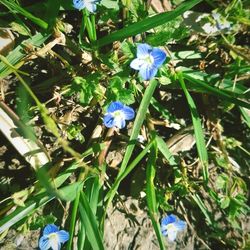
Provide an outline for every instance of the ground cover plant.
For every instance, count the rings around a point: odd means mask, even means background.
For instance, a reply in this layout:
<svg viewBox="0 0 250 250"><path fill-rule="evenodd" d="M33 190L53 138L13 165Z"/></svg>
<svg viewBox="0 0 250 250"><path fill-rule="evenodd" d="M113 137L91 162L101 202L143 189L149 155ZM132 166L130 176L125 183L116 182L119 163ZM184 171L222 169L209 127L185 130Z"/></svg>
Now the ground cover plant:
<svg viewBox="0 0 250 250"><path fill-rule="evenodd" d="M250 249L249 205L250 107L249 96L250 64L250 2L246 0L205 0L153 0L149 1L137 0L50 0L38 1L16 0L0 0L0 198L0 249L216 249Z"/></svg>

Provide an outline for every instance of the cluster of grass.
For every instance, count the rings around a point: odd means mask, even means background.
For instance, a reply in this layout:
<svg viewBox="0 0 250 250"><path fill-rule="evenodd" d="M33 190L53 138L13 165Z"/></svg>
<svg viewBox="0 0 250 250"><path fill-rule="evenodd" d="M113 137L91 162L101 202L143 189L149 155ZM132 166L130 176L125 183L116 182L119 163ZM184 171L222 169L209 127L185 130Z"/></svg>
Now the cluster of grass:
<svg viewBox="0 0 250 250"><path fill-rule="evenodd" d="M0 0L0 29L8 29L16 39L13 50L0 56L0 81L8 87L1 87L0 128L8 140L27 161L25 168L32 167L32 172L23 185L15 184L19 189L4 188L1 180L0 189L3 197L0 202L0 232L2 241L11 227L23 230L43 227L50 223L62 223L58 214L64 213L64 229L70 233L65 249L73 249L73 238L77 249L104 249L103 231L108 208L112 202L119 202L119 193L123 193L122 183L126 181L132 188L131 194L145 201L145 208L150 218L161 249L166 249L165 239L161 231L160 221L164 215L174 213L187 222L187 231L197 239L197 245L210 249L246 249L250 242L244 225L249 209L248 203L249 167L249 144L250 110L248 82L250 77L250 63L249 32L250 19L249 2L244 0L224 1L195 0L181 1L168 1L170 10L160 13L162 6L138 0L124 1L103 0L98 3L96 12L89 12L87 8L81 10L75 9L71 0L55 0L37 1L32 4L28 1ZM165 51L167 58L154 77L147 82L135 71L130 68L130 63L136 56L136 50L139 43L146 43ZM116 100L135 109L135 119L128 122L126 129L106 128L103 124L103 117L109 105ZM123 159L112 168L106 159L113 146ZM52 209L56 201L61 204L61 213ZM49 208L51 213L42 213L44 207ZM124 149L124 155L119 148L121 143Z"/></svg>

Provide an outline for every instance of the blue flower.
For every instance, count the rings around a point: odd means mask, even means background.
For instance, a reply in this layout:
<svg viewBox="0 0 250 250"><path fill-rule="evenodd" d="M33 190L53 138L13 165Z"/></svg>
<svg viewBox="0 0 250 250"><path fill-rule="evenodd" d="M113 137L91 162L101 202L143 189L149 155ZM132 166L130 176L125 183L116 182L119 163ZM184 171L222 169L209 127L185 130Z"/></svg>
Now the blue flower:
<svg viewBox="0 0 250 250"><path fill-rule="evenodd" d="M73 4L74 8L75 8L79 10L81 10L85 8L90 12L92 12L92 13L96 11L96 3L100 1L96 0L73 0Z"/></svg>
<svg viewBox="0 0 250 250"><path fill-rule="evenodd" d="M115 101L110 104L107 110L107 112L104 116L104 125L109 128L116 127L120 129L124 128L126 124L125 120L131 120L134 118L135 114L134 110L118 101Z"/></svg>
<svg viewBox="0 0 250 250"><path fill-rule="evenodd" d="M150 46L147 44L139 44L137 48L137 58L133 60L130 64L130 67L136 70L139 70L139 73L144 80L149 80L153 78L156 74L158 70L158 68L162 65L166 58L166 53L162 50L158 48L154 48Z"/></svg>
<svg viewBox="0 0 250 250"><path fill-rule="evenodd" d="M161 224L161 230L163 235L168 237L169 242L170 241L174 241L176 239L177 233L184 230L186 226L186 222L182 221L183 220L178 219L178 217L172 214L170 215L168 215L162 219Z"/></svg>
<svg viewBox="0 0 250 250"><path fill-rule="evenodd" d="M212 12L212 17L213 17L216 23L216 26L218 30L229 30L231 27L231 23L228 21L219 13L214 12L213 14Z"/></svg>
<svg viewBox="0 0 250 250"><path fill-rule="evenodd" d="M48 224L44 229L43 231L43 235L39 240L39 248L42 250L46 250L50 249L55 250L60 250L62 244L69 240L69 233L63 230L58 231L60 230L59 229L56 225L52 224Z"/></svg>

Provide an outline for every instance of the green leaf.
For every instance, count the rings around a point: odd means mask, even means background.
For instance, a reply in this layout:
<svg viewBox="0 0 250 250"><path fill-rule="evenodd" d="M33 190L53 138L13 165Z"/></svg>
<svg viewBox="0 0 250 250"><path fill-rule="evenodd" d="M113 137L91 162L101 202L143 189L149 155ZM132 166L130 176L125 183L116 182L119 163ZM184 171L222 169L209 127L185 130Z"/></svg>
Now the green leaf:
<svg viewBox="0 0 250 250"><path fill-rule="evenodd" d="M44 193L37 195L27 202L25 203L25 207L18 207L15 211L1 219L0 222L0 233L1 233L9 228L21 220L26 217L31 213L35 211L35 210L49 202L49 201L53 199L53 197L49 197L44 191Z"/></svg>
<svg viewBox="0 0 250 250"><path fill-rule="evenodd" d="M250 118L249 111L246 111L246 109L241 107L240 106L240 110L242 114L244 120L248 127L250 128Z"/></svg>
<svg viewBox="0 0 250 250"><path fill-rule="evenodd" d="M199 80L195 78L186 72L182 74L185 80L186 78L190 83L196 87L202 88L207 93L209 93L219 97L220 98L231 103L233 103L239 106L245 107L249 109L250 109L250 104L234 97L235 93L231 93L224 91L212 86L201 80Z"/></svg>
<svg viewBox="0 0 250 250"><path fill-rule="evenodd" d="M110 79L110 81L109 86L108 86L106 94L108 100L107 101L109 102L118 100L127 105L133 104L135 100L134 99L133 91L130 89L125 87L125 84L127 79L122 79L122 78L118 76L115 76Z"/></svg>
<svg viewBox="0 0 250 250"><path fill-rule="evenodd" d="M17 4L12 0L1 0L1 3L7 7L10 11L14 13L18 13L22 15L33 22L39 26L44 29L47 29L48 25L46 22L41 19L36 17L32 14Z"/></svg>
<svg viewBox="0 0 250 250"><path fill-rule="evenodd" d="M26 40L25 40L11 52L10 52L6 58L8 62L12 65L14 65L17 69L22 66L24 62L19 62L28 54L26 54L24 49L27 48L35 48L40 46L50 37L49 33L48 35L40 34L42 33L37 33L37 34L30 38ZM5 63L1 62L0 63L0 78L4 78L5 77L12 72L12 70L8 68L8 67Z"/></svg>
<svg viewBox="0 0 250 250"><path fill-rule="evenodd" d="M132 171L148 152L152 145L154 141L154 139L152 139L152 140L137 156L127 168L121 173L117 177L114 183L107 194L105 198L108 199L106 206L106 209L103 218L102 223L104 223L104 220L106 215L107 209L109 205L113 199L115 195L122 180Z"/></svg>
<svg viewBox="0 0 250 250"><path fill-rule="evenodd" d="M143 20L125 27L122 29L112 33L100 39L93 43L93 47L101 47L105 45L109 44L115 41L122 40L128 37L136 35L147 31L158 26L168 22L183 14L186 11L190 9L201 1L202 0L190 0L177 7L174 11L162 13L156 15L152 17L149 17Z"/></svg>
<svg viewBox="0 0 250 250"><path fill-rule="evenodd" d="M178 72L177 75L181 86L183 90L190 108L191 115L194 128L196 143L197 148L203 171L203 177L205 182L209 181L208 180L209 175L208 170L208 156L205 141L201 123L201 121L198 114L196 106L192 98L187 89L181 72Z"/></svg>
<svg viewBox="0 0 250 250"><path fill-rule="evenodd" d="M79 206L80 210L80 214L82 218L82 222L84 223L84 227L86 232L87 237L92 247L92 249L99 250L104 250L104 248L101 235L99 230L98 227L98 223L92 211L89 203L86 196L83 192L81 192L80 197L80 201Z"/></svg>
<svg viewBox="0 0 250 250"><path fill-rule="evenodd" d="M223 197L220 201L220 207L223 209L227 208L230 204L230 198L228 197Z"/></svg>
<svg viewBox="0 0 250 250"><path fill-rule="evenodd" d="M147 201L149 212L150 217L157 237L160 247L161 250L163 249L164 250L165 248L162 235L160 226L158 220L159 222L159 212L158 212L155 189L154 180L156 172L157 147L155 141L153 145L151 148L149 155L147 164L146 177L146 189Z"/></svg>
<svg viewBox="0 0 250 250"><path fill-rule="evenodd" d="M210 217L210 213L203 202L198 194L192 194L191 196L196 203L199 207L205 216L209 225L212 225L212 221Z"/></svg>
<svg viewBox="0 0 250 250"><path fill-rule="evenodd" d="M157 146L160 151L169 163L172 167L173 166L177 165L177 163L174 157L169 150L166 143L161 137L157 136L156 137Z"/></svg>
<svg viewBox="0 0 250 250"><path fill-rule="evenodd" d="M136 141L138 137L140 130L141 127L145 118L148 107L150 103L151 98L157 85L157 81L154 79L150 81L149 85L145 91L144 95L140 104L134 123L131 133L130 140L130 142ZM135 146L135 143L131 143L127 146L126 151L123 160L118 176L121 176L126 168L132 154L133 150Z"/></svg>
<svg viewBox="0 0 250 250"><path fill-rule="evenodd" d="M69 232L70 238L67 244L67 250L71 250L72 249L72 245L74 234L75 226L77 217L77 213L79 204L80 194L81 190L80 192L80 189L76 195L76 197L73 204L73 208L71 214L70 227Z"/></svg>

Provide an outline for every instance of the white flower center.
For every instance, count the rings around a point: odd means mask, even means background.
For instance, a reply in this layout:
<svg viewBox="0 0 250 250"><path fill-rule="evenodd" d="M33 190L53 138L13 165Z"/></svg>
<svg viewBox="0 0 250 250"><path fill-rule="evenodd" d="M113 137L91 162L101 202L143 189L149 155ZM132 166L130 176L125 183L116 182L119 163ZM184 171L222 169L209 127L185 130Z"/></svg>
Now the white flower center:
<svg viewBox="0 0 250 250"><path fill-rule="evenodd" d="M58 235L55 233L51 233L49 236L49 240L51 248L54 250L58 250L58 241L59 243Z"/></svg>
<svg viewBox="0 0 250 250"><path fill-rule="evenodd" d="M171 223L167 225L166 228L168 231L177 231L177 229L173 223Z"/></svg>
<svg viewBox="0 0 250 250"><path fill-rule="evenodd" d="M123 117L123 112L122 112L119 110L115 111L113 113L114 118L115 117Z"/></svg>
<svg viewBox="0 0 250 250"><path fill-rule="evenodd" d="M150 55L148 55L143 58L144 62L148 64L148 65L152 65L154 63L154 59L152 55L148 54Z"/></svg>

